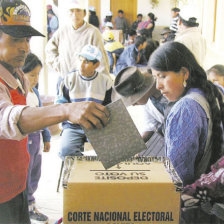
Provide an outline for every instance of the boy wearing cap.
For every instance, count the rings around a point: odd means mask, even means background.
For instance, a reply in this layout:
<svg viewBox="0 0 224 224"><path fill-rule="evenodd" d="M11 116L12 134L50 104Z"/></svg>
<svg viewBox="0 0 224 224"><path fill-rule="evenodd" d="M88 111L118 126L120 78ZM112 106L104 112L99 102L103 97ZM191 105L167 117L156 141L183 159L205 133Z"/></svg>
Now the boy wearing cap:
<svg viewBox="0 0 224 224"><path fill-rule="evenodd" d="M124 48L124 47L119 41L115 41L114 38L113 32L106 30L103 34L103 38L105 42L105 44L104 46L108 56L109 60L110 69L110 73L113 73L113 70L117 60L122 52L123 52Z"/></svg>
<svg viewBox="0 0 224 224"><path fill-rule="evenodd" d="M70 72L78 69L79 63L79 57L77 52L80 52L82 48L87 44L93 45L99 48L102 53L102 60L99 67L97 69L99 72L109 76L109 64L107 55L104 49L103 39L99 29L90 24L84 21L84 17L86 16L85 1L81 0L67 0L66 3L69 3L65 6L67 7L71 23L65 25L60 27L59 28L48 42L46 48L46 59L47 63L51 68L59 73L63 77Z"/></svg>
<svg viewBox="0 0 224 224"><path fill-rule="evenodd" d="M112 83L111 79L103 74L96 71L97 68L100 64L102 57L100 50L96 47L92 45L85 45L82 49L79 55L80 65L79 70L75 70L67 75L62 79L59 80L58 85L58 91L57 96L56 103L65 103L87 101L93 101L105 105L111 102ZM66 156L76 155L77 156L82 156L82 152L84 151L84 142L86 142L86 137L84 132L82 128L79 124L72 124L66 121L62 123L63 128L61 142L61 148L59 154L63 161Z"/></svg>
<svg viewBox="0 0 224 224"><path fill-rule="evenodd" d="M21 69L30 50L29 41L32 36L44 36L30 25L30 11L26 4L20 0L1 0L0 3L0 98L0 168L0 222L5 224L12 223L14 224L19 223L28 224L30 223L26 190L26 184L29 161L29 155L27 149L27 134L40 130L48 126L67 120L73 123L78 123L87 128L102 128L108 122L109 112L104 106L93 102L88 102L72 103L65 105L55 105L43 107L30 107L26 105L26 98L29 85Z"/></svg>

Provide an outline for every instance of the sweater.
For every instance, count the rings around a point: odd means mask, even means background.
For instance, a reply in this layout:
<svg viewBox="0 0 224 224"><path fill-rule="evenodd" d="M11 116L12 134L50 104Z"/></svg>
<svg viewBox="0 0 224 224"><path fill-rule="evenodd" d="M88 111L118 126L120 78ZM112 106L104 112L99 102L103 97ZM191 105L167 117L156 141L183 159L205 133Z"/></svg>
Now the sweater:
<svg viewBox="0 0 224 224"><path fill-rule="evenodd" d="M109 75L109 64L107 54L105 50L104 51L104 46L102 36L99 29L88 23L86 21L83 26L82 26L76 30L73 28L71 24L59 28L48 42L46 48L46 62L51 68L60 73L62 77L71 72L79 69L79 54L81 50L85 45L90 44L98 47L102 54L102 59L100 65L97 69L97 71L104 74Z"/></svg>

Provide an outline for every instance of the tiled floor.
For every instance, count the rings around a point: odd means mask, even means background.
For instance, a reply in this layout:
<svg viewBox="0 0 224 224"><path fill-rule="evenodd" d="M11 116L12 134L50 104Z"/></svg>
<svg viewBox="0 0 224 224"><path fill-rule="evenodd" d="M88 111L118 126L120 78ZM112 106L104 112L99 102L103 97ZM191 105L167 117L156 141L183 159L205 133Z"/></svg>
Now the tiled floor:
<svg viewBox="0 0 224 224"><path fill-rule="evenodd" d="M61 218L63 214L63 189L60 185L59 194L57 191L57 186L61 165L61 160L58 156L59 145L60 143L60 138L59 134L52 136L51 145L51 149L49 153L42 153L43 158L42 165L42 174L37 191L36 191L35 195L37 207L39 210L49 217L49 224L54 224L57 220ZM136 125L140 125L139 120L138 111L139 107L129 107L128 109Z"/></svg>

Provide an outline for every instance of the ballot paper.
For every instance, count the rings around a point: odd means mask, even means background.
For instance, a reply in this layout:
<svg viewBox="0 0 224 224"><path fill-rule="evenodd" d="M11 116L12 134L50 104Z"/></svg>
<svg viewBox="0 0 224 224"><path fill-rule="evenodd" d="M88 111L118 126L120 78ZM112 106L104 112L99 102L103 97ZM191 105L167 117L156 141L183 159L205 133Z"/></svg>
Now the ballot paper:
<svg viewBox="0 0 224 224"><path fill-rule="evenodd" d="M105 169L108 169L113 166L133 156L142 151L147 149L145 144L136 127L132 119L122 101L123 100L119 100L107 105L107 107L110 112L110 119L108 124L104 128L100 129L96 129L88 130L84 128L85 133L88 139L96 152L99 159L102 163Z"/></svg>

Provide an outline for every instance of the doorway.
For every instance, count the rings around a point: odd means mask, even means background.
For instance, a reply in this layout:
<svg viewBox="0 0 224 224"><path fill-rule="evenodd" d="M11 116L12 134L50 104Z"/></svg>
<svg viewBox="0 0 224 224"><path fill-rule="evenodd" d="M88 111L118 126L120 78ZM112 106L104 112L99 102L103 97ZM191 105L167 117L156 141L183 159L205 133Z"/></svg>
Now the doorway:
<svg viewBox="0 0 224 224"><path fill-rule="evenodd" d="M122 9L124 11L124 15L128 22L129 27L130 27L132 23L136 20L137 12L137 0L110 0L110 8L113 13L113 20L116 16L117 18L117 13L119 9Z"/></svg>

